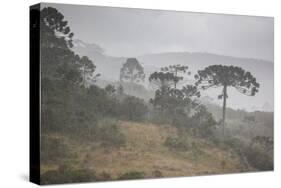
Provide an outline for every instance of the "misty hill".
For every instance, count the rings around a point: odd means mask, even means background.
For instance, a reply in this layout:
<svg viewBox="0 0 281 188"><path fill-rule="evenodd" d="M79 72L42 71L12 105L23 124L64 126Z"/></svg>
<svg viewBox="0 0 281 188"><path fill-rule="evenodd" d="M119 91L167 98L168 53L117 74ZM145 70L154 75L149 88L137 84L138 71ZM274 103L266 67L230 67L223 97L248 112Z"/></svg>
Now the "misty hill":
<svg viewBox="0 0 281 188"><path fill-rule="evenodd" d="M273 62L263 60L247 58L241 58L205 53L175 52L166 52L168 53L148 54L137 57L137 58L144 68L146 78L155 71L159 71L161 67L174 64L178 64L187 65L192 75L185 78L186 82L185 84L194 82L194 75L199 70L211 65L217 64L238 66L252 73L257 79L261 86L256 96L254 97L243 96L234 89L230 88L228 92L229 96L228 103L227 105L236 109L243 109L249 111L261 110L268 111L273 111L273 76L274 66ZM97 67L97 72L102 74L101 79L115 82L119 80L120 67L125 63L127 57L115 57L107 55L101 47L95 44L89 44L79 40L74 40L74 45L73 50L80 55L86 55L94 62ZM220 89L215 89L202 92L203 96L207 96L212 97L214 103L220 104L221 102L217 98L221 91ZM144 86L149 89L153 90L154 88L150 85L146 79Z"/></svg>
<svg viewBox="0 0 281 188"><path fill-rule="evenodd" d="M81 56L88 56L94 63L97 67L96 72L101 73L102 77L101 78L105 80L114 81L120 80L119 79L119 75L120 69L122 65L126 60L126 58L118 57L112 57L104 54L104 51L99 45L95 44L86 43L80 40L74 40L73 42L73 46L72 50Z"/></svg>
<svg viewBox="0 0 281 188"><path fill-rule="evenodd" d="M174 64L180 64L189 66L192 76L188 77L187 80L192 80L195 73L199 70L211 65L217 64L238 66L252 73L260 84L260 88L259 91L255 97L250 97L239 94L233 89L229 89L229 96L228 105L236 109L243 108L246 110L251 111L260 110L273 111L273 78L274 66L273 62L262 60L246 58L241 58L205 53L174 52L168 52L170 53L148 54L137 58L145 65L143 66L149 69L147 70L156 69L159 67ZM204 95L212 96L215 102L219 103L222 101L217 100L216 96L220 94L221 91L219 90L210 90ZM263 104L267 104L266 106Z"/></svg>

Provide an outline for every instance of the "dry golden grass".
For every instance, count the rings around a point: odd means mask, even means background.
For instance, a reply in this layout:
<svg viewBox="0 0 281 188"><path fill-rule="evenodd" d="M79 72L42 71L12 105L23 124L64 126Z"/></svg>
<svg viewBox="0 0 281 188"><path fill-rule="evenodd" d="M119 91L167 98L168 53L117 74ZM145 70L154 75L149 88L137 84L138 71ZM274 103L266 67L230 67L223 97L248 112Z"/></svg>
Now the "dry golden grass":
<svg viewBox="0 0 281 188"><path fill-rule="evenodd" d="M120 122L120 130L126 135L126 146L118 148L106 148L98 146L95 144L83 144L83 145L76 143L72 140L62 137L77 157L72 161L72 166L79 168L84 168L93 169L98 173L106 172L110 174L113 178L117 178L124 173L132 171L137 171L144 172L147 178L154 177L154 173L156 170L161 172L164 177L185 176L226 173L231 173L240 172L242 168L238 158L233 157L230 152L221 150L213 145L207 143L203 140L195 139L194 141L200 146L198 151L185 151L187 152L172 151L164 145L165 139L169 136L176 136L176 129L167 125L160 125L126 122ZM58 165L42 165L42 173L49 170L58 168Z"/></svg>

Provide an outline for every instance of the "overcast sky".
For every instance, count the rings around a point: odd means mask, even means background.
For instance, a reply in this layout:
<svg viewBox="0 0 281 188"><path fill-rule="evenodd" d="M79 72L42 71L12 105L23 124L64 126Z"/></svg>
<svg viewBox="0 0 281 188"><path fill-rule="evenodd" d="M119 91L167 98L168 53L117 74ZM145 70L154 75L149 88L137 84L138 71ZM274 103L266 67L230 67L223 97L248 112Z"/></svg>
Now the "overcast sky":
<svg viewBox="0 0 281 188"><path fill-rule="evenodd" d="M245 57L263 59L273 61L273 48L274 34L273 18L265 17L243 16L236 16L216 14L208 14L183 12L134 9L101 7L91 6L81 6L50 4L59 10L65 17L75 35L75 39L80 39L85 42L98 44L104 49L106 54L117 56L136 56L149 53L172 52L180 51L199 52L206 52L239 57Z"/></svg>

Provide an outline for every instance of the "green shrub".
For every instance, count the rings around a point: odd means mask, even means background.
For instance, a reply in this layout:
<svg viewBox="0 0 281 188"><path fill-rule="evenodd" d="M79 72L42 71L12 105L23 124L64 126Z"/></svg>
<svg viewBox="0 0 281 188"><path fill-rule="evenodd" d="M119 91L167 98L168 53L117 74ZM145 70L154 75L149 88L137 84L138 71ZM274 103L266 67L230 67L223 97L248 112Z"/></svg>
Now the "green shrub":
<svg viewBox="0 0 281 188"><path fill-rule="evenodd" d="M132 172L128 172L122 175L117 179L122 180L126 180L137 179L141 179L145 178L145 176L144 172L134 171L130 171Z"/></svg>
<svg viewBox="0 0 281 188"><path fill-rule="evenodd" d="M241 161L245 166L244 161L246 160L249 165L259 170L273 170L273 150L270 150L261 143L249 143L237 138L228 138L230 139L225 139L223 143L219 144L224 148L222 149L227 149L232 150L237 153L240 157L242 161Z"/></svg>
<svg viewBox="0 0 281 188"><path fill-rule="evenodd" d="M59 170L54 170L48 171L41 175L41 183L44 184L53 184L68 183L87 182L92 181L96 181L97 179L95 175L95 171L86 169L76 169L69 167L61 166L57 169Z"/></svg>
<svg viewBox="0 0 281 188"><path fill-rule="evenodd" d="M156 170L152 172L153 177L157 178L162 177L163 177L163 175L161 171L157 170Z"/></svg>
<svg viewBox="0 0 281 188"><path fill-rule="evenodd" d="M95 123L86 125L81 125L79 129L70 133L71 137L75 139L80 142L94 142L99 143L104 146L106 147L111 146L115 147L113 146L119 147L125 145L126 141L125 136L120 130L118 126L119 125L117 120L106 118L102 119L101 119Z"/></svg>
<svg viewBox="0 0 281 188"><path fill-rule="evenodd" d="M191 117L193 126L192 131L193 129L193 134L196 136L204 138L212 138L214 133L213 133L215 126L217 123L214 119L212 115L207 109L205 106L201 105L197 110L195 114Z"/></svg>
<svg viewBox="0 0 281 188"><path fill-rule="evenodd" d="M186 151L190 149L192 146L188 139L183 136L180 136L176 137L170 137L166 138L165 143L164 141L164 145L170 148L171 149L182 151Z"/></svg>
<svg viewBox="0 0 281 188"><path fill-rule="evenodd" d="M143 100L133 96L126 96L121 102L119 109L120 117L123 119L133 121L142 121L146 118L145 117L147 110L147 106L146 106L144 101Z"/></svg>
<svg viewBox="0 0 281 188"><path fill-rule="evenodd" d="M219 146L221 146L225 149L227 149L242 150L242 152L245 148L247 144L245 141L243 141L240 139L233 137L229 137L231 138L226 138L222 141L221 139L221 142Z"/></svg>
<svg viewBox="0 0 281 188"><path fill-rule="evenodd" d="M188 129L192 128L193 124L192 119L186 115L182 113L178 113L178 114L173 115L172 119L173 119L172 125L177 127L178 128L183 129L181 128Z"/></svg>
<svg viewBox="0 0 281 188"><path fill-rule="evenodd" d="M108 119L104 119L100 121L99 121L98 125L95 129L95 136L97 140L101 142L103 146L107 147L108 146L121 146L125 145L126 141L125 136L119 129L118 124L116 121Z"/></svg>
<svg viewBox="0 0 281 188"><path fill-rule="evenodd" d="M246 148L244 152L250 165L260 170L266 171L267 170L273 170L273 151L269 152L265 150L259 145L255 144L257 145L250 146Z"/></svg>
<svg viewBox="0 0 281 188"><path fill-rule="evenodd" d="M97 181L107 181L112 180L112 179L111 175L106 172L103 172L97 175Z"/></svg>

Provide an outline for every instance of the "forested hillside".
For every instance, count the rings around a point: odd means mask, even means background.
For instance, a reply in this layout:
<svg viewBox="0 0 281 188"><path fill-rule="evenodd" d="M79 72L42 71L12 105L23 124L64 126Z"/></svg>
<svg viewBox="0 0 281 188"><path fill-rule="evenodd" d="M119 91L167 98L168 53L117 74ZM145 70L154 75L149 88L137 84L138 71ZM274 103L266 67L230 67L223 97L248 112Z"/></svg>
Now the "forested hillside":
<svg viewBox="0 0 281 188"><path fill-rule="evenodd" d="M41 10L41 94L41 184L49 184L94 181L118 180L214 174L269 170L273 170L273 113L260 111L252 112L230 109L226 103L232 95L228 96L227 89L232 87L238 91L234 95L255 97L262 85L254 74L236 65L208 65L193 73L189 65L172 62L148 74L144 67L136 57L123 58L105 57L101 48L97 46L92 46L98 53L87 56L78 54L73 48L74 35L66 19L56 8L46 7ZM216 99L220 97L222 106L203 102L201 93L212 87L219 87L222 92L215 94ZM154 89L149 91L144 82L151 84ZM185 77L195 79L193 83L186 82ZM106 64L109 58L111 65ZM119 62L113 65L115 60ZM118 75L117 78L110 75ZM101 78L111 78L106 80Z"/></svg>

